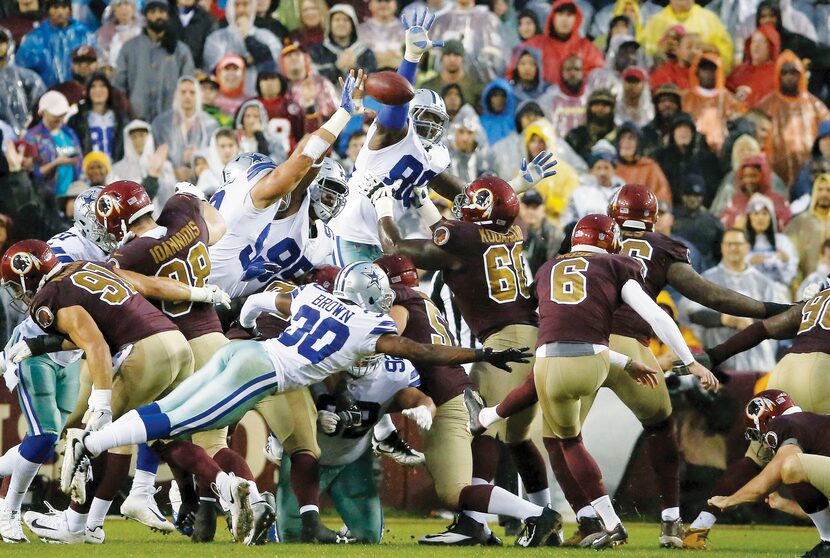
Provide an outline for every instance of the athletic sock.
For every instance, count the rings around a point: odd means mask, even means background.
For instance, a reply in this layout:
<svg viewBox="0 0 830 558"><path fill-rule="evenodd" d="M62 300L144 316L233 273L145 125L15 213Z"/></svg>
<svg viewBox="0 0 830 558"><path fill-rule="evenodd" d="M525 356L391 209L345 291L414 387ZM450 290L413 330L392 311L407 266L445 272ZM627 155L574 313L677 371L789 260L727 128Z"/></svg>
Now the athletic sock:
<svg viewBox="0 0 830 558"><path fill-rule="evenodd" d="M5 477L10 477L13 473L16 460L19 453L20 444L19 444L7 450L0 458L0 476Z"/></svg>
<svg viewBox="0 0 830 558"><path fill-rule="evenodd" d="M154 492L155 488L155 484L156 474L137 469L136 468L130 492L131 494L138 493Z"/></svg>
<svg viewBox="0 0 830 558"><path fill-rule="evenodd" d="M701 511L691 525L691 528L696 529L711 529L717 521L717 517L714 515L706 511Z"/></svg>
<svg viewBox="0 0 830 558"><path fill-rule="evenodd" d="M64 512L66 517L69 531L75 533L82 532L84 529L87 523L88 514L78 512L70 508L69 508Z"/></svg>
<svg viewBox="0 0 830 558"><path fill-rule="evenodd" d="M825 541L830 542L830 508L824 508L823 510L813 513L808 514L816 527L822 540Z"/></svg>
<svg viewBox="0 0 830 558"><path fill-rule="evenodd" d="M503 417L500 416L497 411L497 407L485 407L480 410L478 419L481 424L486 428L488 428L498 421L503 420Z"/></svg>
<svg viewBox="0 0 830 558"><path fill-rule="evenodd" d="M675 521L680 519L680 507L670 507L662 510L661 515L661 519L664 521Z"/></svg>
<svg viewBox="0 0 830 558"><path fill-rule="evenodd" d="M591 502L591 504L599 516L601 518L606 529L610 531L617 527L621 522L614 509L609 495L605 495Z"/></svg>
<svg viewBox="0 0 830 558"><path fill-rule="evenodd" d="M5 498L5 507L13 511L19 511L24 497L30 485L41 465L40 463L34 463L28 460L21 455L18 455L15 464L11 479L9 490Z"/></svg>
<svg viewBox="0 0 830 558"><path fill-rule="evenodd" d="M397 430L391 418L388 414L385 414L374 427L374 435L377 440L382 441L388 437Z"/></svg>
<svg viewBox="0 0 830 558"><path fill-rule="evenodd" d="M494 486L487 507L487 512L492 514L505 515L515 517L524 520L530 517L538 516L542 514L543 508L539 506L521 498L502 488Z"/></svg>
<svg viewBox="0 0 830 558"><path fill-rule="evenodd" d="M549 488L544 489L536 492L527 492L527 498L530 502L543 507L549 506L551 503L551 498Z"/></svg>
<svg viewBox="0 0 830 558"><path fill-rule="evenodd" d="M112 500L105 500L95 497L92 502L86 523L86 527L92 530L103 525L107 514L112 504Z"/></svg>
<svg viewBox="0 0 830 558"><path fill-rule="evenodd" d="M84 446L94 455L98 455L108 449L127 445L147 443L147 432L141 417L136 410L132 410L101 430L89 433L84 439Z"/></svg>
<svg viewBox="0 0 830 558"><path fill-rule="evenodd" d="M596 511L590 504L581 508L577 511L576 516L577 520L584 518L596 518L597 516Z"/></svg>

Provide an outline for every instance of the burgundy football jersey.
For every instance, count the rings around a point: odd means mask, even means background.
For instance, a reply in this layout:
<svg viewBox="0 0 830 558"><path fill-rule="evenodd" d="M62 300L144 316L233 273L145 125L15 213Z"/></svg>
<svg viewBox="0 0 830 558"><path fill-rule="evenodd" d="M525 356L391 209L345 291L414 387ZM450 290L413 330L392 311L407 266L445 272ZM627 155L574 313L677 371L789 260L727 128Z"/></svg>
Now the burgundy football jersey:
<svg viewBox="0 0 830 558"><path fill-rule="evenodd" d="M397 284L392 286L395 296L394 304L403 306L408 312L408 322L402 336L416 342L427 344L456 345L446 321L432 301L425 295L409 287ZM425 366L415 362L414 363L421 377L421 390L432 398L437 406L461 394L466 387L473 388L473 384L463 367L456 365Z"/></svg>
<svg viewBox="0 0 830 558"><path fill-rule="evenodd" d="M56 317L59 310L74 306L81 306L88 312L100 330L113 353L125 346L160 332L176 330L176 326L154 306L137 292L133 286L113 272L111 264L76 261L67 265L37 292L30 306L31 316L39 326L49 333L59 333L56 328Z"/></svg>
<svg viewBox="0 0 830 558"><path fill-rule="evenodd" d="M537 347L552 342L579 342L608 345L614 312L622 305L621 289L627 281L632 280L642 283L643 266L638 260L626 256L585 252L571 252L548 261L538 270L535 282L540 314L540 326Z"/></svg>
<svg viewBox="0 0 830 558"><path fill-rule="evenodd" d="M520 226L514 224L508 232L502 234L469 222L449 221L434 229L433 243L465 262L459 270L444 270L445 282L454 294L461 314L475 336L482 342L490 335L509 325L520 324L538 325L538 317L525 271L522 253L524 234Z"/></svg>
<svg viewBox="0 0 830 558"><path fill-rule="evenodd" d="M133 239L110 255L109 261L124 269L150 276L168 277L194 287L204 287L212 270L208 249L208 229L201 213L201 200L186 194L172 196L165 205L156 223L167 230L157 230ZM164 314L170 317L186 338L190 340L209 333L222 332L220 321L212 304L192 302L155 302Z"/></svg>
<svg viewBox="0 0 830 558"><path fill-rule="evenodd" d="M777 449L787 444L796 444L804 453L830 457L830 415L823 415L807 412L797 412L776 417L769 422L769 433L774 433L774 437L767 436L767 442L772 441L776 446L772 449Z"/></svg>
<svg viewBox="0 0 830 558"><path fill-rule="evenodd" d="M622 247L620 253L640 260L644 265L646 270L643 285L644 290L652 299L656 299L668 282L667 276L670 266L677 262L690 263L688 247L678 241L660 233L645 231L624 231ZM636 339L647 346L653 335L651 328L636 312L624 303L615 313L611 333Z"/></svg>
<svg viewBox="0 0 830 558"><path fill-rule="evenodd" d="M830 313L827 309L830 299L830 287L825 284L825 288L805 303L802 309L802 320L797 334L789 351L791 353L810 353L817 352L830 353Z"/></svg>

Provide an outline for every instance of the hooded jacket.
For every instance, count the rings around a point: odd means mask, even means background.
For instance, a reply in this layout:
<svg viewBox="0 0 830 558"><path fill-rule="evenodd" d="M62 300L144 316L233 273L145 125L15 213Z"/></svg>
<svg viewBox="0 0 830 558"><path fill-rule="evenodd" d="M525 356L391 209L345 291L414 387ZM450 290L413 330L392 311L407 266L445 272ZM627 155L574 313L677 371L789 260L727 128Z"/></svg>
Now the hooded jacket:
<svg viewBox="0 0 830 558"><path fill-rule="evenodd" d="M44 83L38 74L15 63L15 43L10 30L0 26L0 34L5 35L8 42L8 49L5 66L0 69L0 120L7 122L18 136L25 132L31 118L36 109L36 104L45 91Z"/></svg>
<svg viewBox="0 0 830 558"><path fill-rule="evenodd" d="M624 15L625 10L627 3L632 3L638 17L634 24L638 42L642 39L642 31L646 22L662 10L661 6L648 0L642 3L636 0L617 0L612 4L606 5L595 14L591 26L589 36L597 38L608 35L611 21L618 15Z"/></svg>
<svg viewBox="0 0 830 558"><path fill-rule="evenodd" d="M774 89L774 76L777 59L780 53L781 46L780 36L772 24L764 24L756 30L766 38L769 46L770 58L766 62L756 65L752 63L750 51L751 36L746 39L745 43L743 63L733 70L726 83L727 88L735 93L740 86L747 86L751 88L751 92L744 102L748 108L752 108L764 97Z"/></svg>
<svg viewBox="0 0 830 558"><path fill-rule="evenodd" d="M530 38L522 46L538 48L541 52L544 63L543 70L543 78L550 83L558 83L560 75L560 66L563 60L572 54L578 55L583 63L583 70L586 77L595 69L603 66L603 56L600 50L588 39L579 35L579 29L582 23L583 16L582 11L573 0L555 0L545 25L544 33ZM565 5L572 5L576 11L576 19L574 28L569 37L563 41L555 36L554 25L556 10Z"/></svg>
<svg viewBox="0 0 830 558"><path fill-rule="evenodd" d="M586 123L571 130L565 137L567 142L582 159L589 160L591 148L600 140L604 139L614 143L617 131L614 123L613 110L607 123L597 122L596 117L591 114L591 107L594 103L606 101L600 99L601 97L613 100L613 96L606 90L594 90L588 100L586 112Z"/></svg>
<svg viewBox="0 0 830 558"><path fill-rule="evenodd" d="M486 133L488 142L494 144L515 130L515 123L514 118L517 102L509 83L502 79L496 79L485 88L482 97L482 104L483 110L480 119L481 125ZM504 110L500 113L494 113L490 107L488 100L491 94L496 90L500 90L504 92L506 96L506 101Z"/></svg>
<svg viewBox="0 0 830 558"><path fill-rule="evenodd" d="M96 33L103 56L104 61L111 66L115 68L120 50L127 41L141 34L143 25L143 19L136 4L135 0L131 0L135 10L133 19L130 23L122 25L118 23L114 15L114 10L110 9L106 11L103 23Z"/></svg>
<svg viewBox="0 0 830 558"><path fill-rule="evenodd" d="M150 125L146 122L139 120L133 120L123 128L122 137L124 157L112 165L111 172L113 181L118 180L130 180L140 183L145 184L148 178L148 170L156 147ZM173 194L173 190L176 180L172 165L169 161L165 161L160 174L157 178L158 183L156 195L150 194L154 199L157 211L160 211L167 199ZM141 154L137 152L130 137L130 132L137 129L144 129L149 131Z"/></svg>
<svg viewBox="0 0 830 558"><path fill-rule="evenodd" d="M549 218L558 223L566 208L573 191L579 186L579 179L575 169L561 160L557 165L557 174L543 180L536 184L535 188L542 196L545 201L546 214ZM557 149L557 141L551 125L547 120L540 119L526 128L523 133L523 149L525 158L529 156L528 146L534 135L539 137L545 142L545 150L556 153Z"/></svg>
<svg viewBox="0 0 830 558"><path fill-rule="evenodd" d="M728 134L727 121L741 114L745 111L744 107L725 86L725 75L720 57L713 53L702 53L691 65L689 74L690 88L682 93L682 110L690 114L695 119L697 130L706 137L708 143L714 152L719 153ZM716 66L716 81L714 89L705 90L700 87L697 75L698 68L702 60L707 60Z"/></svg>
<svg viewBox="0 0 830 558"><path fill-rule="evenodd" d="M796 248L787 236L781 233L777 219L773 200L763 194L755 193L750 198L745 215L745 230L750 231L749 235L754 236L746 262L759 270L766 276L789 287L794 279L798 268L799 258ZM770 231L762 234L755 233L751 226L749 207L762 205L771 216ZM753 256L763 256L763 261L752 263ZM779 256L778 252L784 252L787 256L786 261Z"/></svg>
<svg viewBox="0 0 830 558"><path fill-rule="evenodd" d="M682 99L680 91L676 87L671 89L665 88L658 92L652 93L651 99L655 112L653 119L641 129L645 143L645 149L650 155L658 149L667 145L668 141L667 133L671 126L671 118L664 119L657 110L658 101L656 97L664 95L670 95L675 99L679 111L682 104Z"/></svg>
<svg viewBox="0 0 830 558"><path fill-rule="evenodd" d="M223 184L223 174L224 165L217 146L217 134L224 129L220 127L212 133L208 144L206 156L208 164L208 168L204 170L198 179L196 186L205 193L208 198Z"/></svg>
<svg viewBox="0 0 830 558"><path fill-rule="evenodd" d="M170 22L171 29L178 38L188 46L193 56L194 64L198 67L203 67L203 52L206 38L218 28L216 19L211 13L207 11L197 2L191 9L192 15L187 25L183 24L180 9L171 7Z"/></svg>
<svg viewBox="0 0 830 558"><path fill-rule="evenodd" d="M287 137L282 138L270 130L268 114L262 103L256 99L250 99L241 104L235 115L234 125L240 145L240 152L256 152L268 154L275 162L280 163L286 159L290 144ZM250 107L255 107L258 111L263 130L252 136L245 135L243 123L245 111Z"/></svg>
<svg viewBox="0 0 830 558"><path fill-rule="evenodd" d="M551 84L542 77L543 67L542 55L540 50L536 48L519 46L514 49L513 60L511 64L513 71L507 76L512 87L515 99L519 102L538 99L550 88ZM518 70L518 60L526 54L530 55L533 59L537 68L537 72L535 78L528 88L520 82Z"/></svg>
<svg viewBox="0 0 830 558"><path fill-rule="evenodd" d="M643 184L653 192L659 200L670 204L672 200L672 195L670 187L665 175L658 164L652 158L642 155L643 142L642 135L639 129L635 124L629 122L622 125L617 132L615 144L618 154L620 137L624 133L633 133L637 141L637 150L633 159L625 160L618 156L616 170L616 174L629 184Z"/></svg>
<svg viewBox="0 0 830 558"><path fill-rule="evenodd" d="M466 182L471 182L480 176L493 170L487 138L478 116L472 106L464 105L458 112L450 126L446 143L451 154L449 172ZM476 137L476 146L473 152L461 151L455 147L454 139L455 135L461 129L474 130Z"/></svg>
<svg viewBox="0 0 830 558"><path fill-rule="evenodd" d="M355 67L361 68L368 74L375 72L377 68L377 63L374 53L358 39L358 21L354 8L347 4L335 4L329 11L327 28L331 28L331 18L337 13L345 15L352 21L352 28L350 40L347 47L342 47L334 41L331 31L327 33L326 37L322 43L312 45L308 51L318 73L333 83L338 83L338 78L348 72L341 71L336 65L339 56L347 49L351 50L356 60Z"/></svg>
<svg viewBox="0 0 830 558"><path fill-rule="evenodd" d="M816 207L816 199L814 195L811 200L810 209L794 217L790 223L785 229L785 233L795 245L800 258L799 271L799 276L803 278L815 271L818 264L821 251L821 246L830 236L830 212L824 213ZM821 184L830 184L830 174L820 174L812 184L813 191Z"/></svg>
<svg viewBox="0 0 830 558"><path fill-rule="evenodd" d="M755 192L748 192L742 184L742 172L748 167L756 167L760 169L762 178L757 192L771 199L775 207L775 215L778 223L783 227L788 223L791 217L788 200L781 195L772 191L772 172L764 155L756 155L745 159L735 174L736 192L721 216L721 221L726 229L736 226L736 222L743 219L746 213L746 209L750 199Z"/></svg>
<svg viewBox="0 0 830 558"><path fill-rule="evenodd" d="M772 167L788 186L794 183L802 167L809 160L819 125L822 121L830 119L830 110L817 98L807 91L807 76L800 59L793 52L786 50L778 56L775 68L774 81L774 90L758 103L758 108L762 109L772 117ZM794 96L785 96L780 91L780 68L789 61L801 72L798 95Z"/></svg>
<svg viewBox="0 0 830 558"><path fill-rule="evenodd" d="M830 120L821 121L811 152L811 158L802 168L800 173L796 182L791 190L791 203L795 204L795 200L797 200L803 196L809 196L812 190L813 182L811 178L814 166L825 162L830 163L830 158L826 159L822 156L819 147L820 139L830 136ZM793 211L798 213L794 207Z"/></svg>
<svg viewBox="0 0 830 558"><path fill-rule="evenodd" d="M310 114L307 109L305 117L306 133L311 133L320 127L326 119L334 113L339 105L339 98L332 82L317 73L308 53L304 52L306 72L306 79L310 79L315 83L316 95L314 107L316 111ZM302 80L290 83L289 98L302 107L303 93ZM283 75L287 75L284 58L286 53L282 53L280 57L280 68ZM295 47L286 47L286 51Z"/></svg>
<svg viewBox="0 0 830 558"><path fill-rule="evenodd" d="M71 53L80 46L85 45L95 46L97 41L95 35L83 24L70 17L67 27L61 28L55 28L46 17L40 25L27 34L19 46L16 61L19 66L35 71L41 78L47 88L68 80L72 77L71 64Z"/></svg>

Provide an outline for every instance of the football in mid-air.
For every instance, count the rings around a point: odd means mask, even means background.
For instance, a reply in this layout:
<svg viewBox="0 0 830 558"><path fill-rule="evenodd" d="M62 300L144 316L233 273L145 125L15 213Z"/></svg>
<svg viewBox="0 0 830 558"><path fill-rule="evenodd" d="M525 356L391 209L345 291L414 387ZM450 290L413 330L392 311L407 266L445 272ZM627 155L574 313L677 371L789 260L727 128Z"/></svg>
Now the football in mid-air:
<svg viewBox="0 0 830 558"><path fill-rule="evenodd" d="M365 88L366 94L381 103L387 105L401 105L410 101L414 96L414 90L412 85L404 77L393 71L381 71L369 75L365 83Z"/></svg>

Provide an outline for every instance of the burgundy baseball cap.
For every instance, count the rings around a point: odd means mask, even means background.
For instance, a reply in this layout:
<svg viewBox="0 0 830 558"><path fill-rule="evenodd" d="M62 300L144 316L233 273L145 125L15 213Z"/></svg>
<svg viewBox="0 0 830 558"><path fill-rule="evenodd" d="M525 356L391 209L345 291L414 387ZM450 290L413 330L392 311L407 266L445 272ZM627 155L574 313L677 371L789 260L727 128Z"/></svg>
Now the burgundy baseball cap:
<svg viewBox="0 0 830 558"><path fill-rule="evenodd" d="M72 53L71 58L73 60L88 60L93 61L98 59L98 54L95 49L95 48L89 45L81 45L75 49Z"/></svg>
<svg viewBox="0 0 830 558"><path fill-rule="evenodd" d="M622 72L621 76L623 80L632 77L637 79L641 81L647 81L647 75L645 70L636 66L629 66Z"/></svg>

